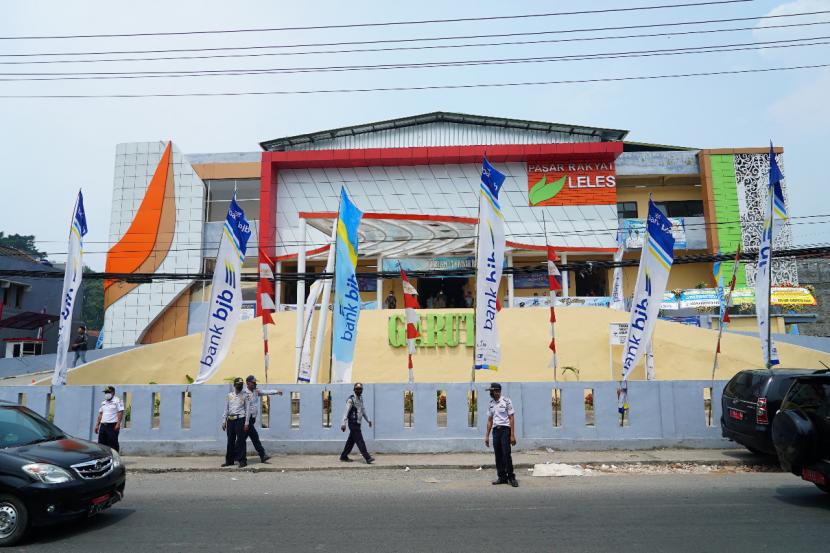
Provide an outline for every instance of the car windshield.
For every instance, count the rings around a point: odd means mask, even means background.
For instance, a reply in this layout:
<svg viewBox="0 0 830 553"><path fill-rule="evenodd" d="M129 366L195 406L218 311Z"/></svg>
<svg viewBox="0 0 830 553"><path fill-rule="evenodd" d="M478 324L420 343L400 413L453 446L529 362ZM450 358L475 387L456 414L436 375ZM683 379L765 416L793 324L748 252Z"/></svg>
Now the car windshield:
<svg viewBox="0 0 830 553"><path fill-rule="evenodd" d="M4 448L20 446L63 438L63 433L55 426L29 410L18 406L1 406L0 411L0 448Z"/></svg>

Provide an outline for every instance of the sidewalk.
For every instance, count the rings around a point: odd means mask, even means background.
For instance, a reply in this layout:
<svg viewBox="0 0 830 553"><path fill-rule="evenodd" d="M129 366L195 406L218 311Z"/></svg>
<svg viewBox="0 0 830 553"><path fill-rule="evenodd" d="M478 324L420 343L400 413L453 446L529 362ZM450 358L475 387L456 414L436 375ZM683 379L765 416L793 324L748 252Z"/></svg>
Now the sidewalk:
<svg viewBox="0 0 830 553"><path fill-rule="evenodd" d="M548 462L590 466L613 465L660 465L683 464L734 466L770 465L775 463L773 458L755 455L744 449L663 449L642 451L545 451L516 452L512 455L516 469L532 468L536 464ZM260 463L256 455L250 456L247 471L264 472L378 469L376 468L395 469L461 469L494 468L494 456L489 453L438 453L434 454L377 454L375 463L367 466L358 454L353 454L354 463L342 463L336 455L275 455L265 464ZM240 471L238 467L220 468L225 458L217 456L166 457L125 456L124 460L129 473L201 472Z"/></svg>

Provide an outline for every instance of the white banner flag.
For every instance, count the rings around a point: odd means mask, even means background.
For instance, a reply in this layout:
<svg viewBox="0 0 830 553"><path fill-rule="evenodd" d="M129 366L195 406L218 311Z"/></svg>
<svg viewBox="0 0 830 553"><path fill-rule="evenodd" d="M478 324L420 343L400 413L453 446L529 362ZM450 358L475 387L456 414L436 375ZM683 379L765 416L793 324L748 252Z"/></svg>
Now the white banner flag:
<svg viewBox="0 0 830 553"><path fill-rule="evenodd" d="M657 208L650 199L647 223L647 235L642 252L631 308L628 337L622 356L622 379L626 382L630 373L649 348L673 261L674 239L672 235L672 223Z"/></svg>
<svg viewBox="0 0 830 553"><path fill-rule="evenodd" d="M612 286L610 304L610 308L618 310L625 310L625 305L623 283L623 268L619 266L615 266L613 273ZM625 247L623 243L621 243L613 258L615 263L619 263L623 258Z"/></svg>
<svg viewBox="0 0 830 553"><path fill-rule="evenodd" d="M303 340L299 358L299 365L297 369L297 382L302 382L307 383L311 382L311 352L312 320L316 305L320 298L324 282L319 280L313 282L310 288L303 312L303 325L302 330L303 336Z"/></svg>
<svg viewBox="0 0 830 553"><path fill-rule="evenodd" d="M217 256L211 288L211 301L208 307L208 314L198 374L195 383L199 384L204 383L214 375L229 351L240 316L242 300L241 279L241 270L244 260L248 241L251 235L251 229L243 210L238 205L234 196L229 207Z"/></svg>
<svg viewBox="0 0 830 553"><path fill-rule="evenodd" d="M504 218L500 208L498 196L505 177L484 158L482 167L477 247L476 310L475 327L475 355L474 368L478 370L484 369L497 370L500 360L500 347L496 321L499 304L498 296L504 262L505 237L504 232Z"/></svg>
<svg viewBox="0 0 830 553"><path fill-rule="evenodd" d="M82 192L79 191L75 208L73 214L69 235L67 259L60 305L59 330L55 365L52 380L53 385L66 385L67 360L69 343L72 332L72 317L76 296L82 282L83 266L83 238L87 232L87 227Z"/></svg>

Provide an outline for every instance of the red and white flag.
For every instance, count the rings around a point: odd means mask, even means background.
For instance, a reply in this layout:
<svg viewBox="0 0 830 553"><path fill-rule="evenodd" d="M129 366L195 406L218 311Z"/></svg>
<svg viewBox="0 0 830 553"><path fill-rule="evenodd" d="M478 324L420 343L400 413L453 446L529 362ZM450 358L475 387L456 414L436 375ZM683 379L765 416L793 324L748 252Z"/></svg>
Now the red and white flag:
<svg viewBox="0 0 830 553"><path fill-rule="evenodd" d="M409 381L413 382L413 369L412 356L415 352L415 339L421 336L418 330L420 319L415 310L420 308L417 297L418 293L414 286L409 282L405 273L402 268L400 269L401 275L404 301L406 324L406 330L408 354Z"/></svg>
<svg viewBox="0 0 830 553"><path fill-rule="evenodd" d="M262 322L262 332L265 376L266 384L268 381L268 373L270 362L270 358L268 338L268 324L275 324L272 315L276 310L276 307L272 293L274 282L274 263L270 257L260 248L259 278L258 287L260 299L260 311Z"/></svg>
<svg viewBox="0 0 830 553"><path fill-rule="evenodd" d="M557 381L557 365L555 335L555 327L556 317L555 313L556 293L562 289L561 284L559 279L561 275L555 264L557 257L553 247L547 245L547 262L549 291L550 313L550 331L551 339L549 347L552 352L552 357L549 366L554 369L554 380Z"/></svg>

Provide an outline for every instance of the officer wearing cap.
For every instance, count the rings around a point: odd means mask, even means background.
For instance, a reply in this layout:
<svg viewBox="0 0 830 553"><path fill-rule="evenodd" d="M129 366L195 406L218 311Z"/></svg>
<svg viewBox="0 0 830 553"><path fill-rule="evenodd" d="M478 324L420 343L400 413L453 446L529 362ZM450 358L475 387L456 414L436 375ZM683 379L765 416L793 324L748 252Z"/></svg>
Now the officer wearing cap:
<svg viewBox="0 0 830 553"><path fill-rule="evenodd" d="M243 381L241 377L236 377L233 382L233 391L227 395L222 420L222 430L226 430L227 440L225 463L221 467L232 466L237 460L240 468L247 466L245 446L246 442L246 435L249 428L247 422L249 417L250 403L250 394L243 390Z"/></svg>
<svg viewBox="0 0 830 553"><path fill-rule="evenodd" d="M283 395L283 392L279 390L261 390L257 388L257 381L254 375L249 375L246 379L247 392L249 395L249 400L250 404L247 436L251 441L255 449L259 455L262 463L266 463L270 456L267 455L260 441L256 427L256 419L260 414L261 400L261 396L279 395Z"/></svg>
<svg viewBox="0 0 830 553"><path fill-rule="evenodd" d="M491 398L488 409L488 420L485 438L485 445L489 447L490 434L492 430L496 466L498 477L492 484L496 485L509 483L513 487L518 487L518 483L515 477L512 460L511 447L516 444L514 410L511 400L501 394L501 385L493 382L487 390L490 394Z"/></svg>
<svg viewBox="0 0 830 553"><path fill-rule="evenodd" d="M348 456L356 444L367 464L371 464L375 460L368 452L362 434L361 425L363 418L367 421L370 428L373 424L366 413L362 399L363 387L362 383L358 382L353 387L354 394L347 399L346 406L341 425L341 431L345 432L348 424L349 432L349 436L340 457L340 461L349 462L353 461Z"/></svg>
<svg viewBox="0 0 830 553"><path fill-rule="evenodd" d="M116 451L120 450L118 438L124 413L124 407L120 398L115 395L115 388L112 386L106 386L103 391L105 399L102 401L94 431L98 436L98 443L108 446Z"/></svg>

